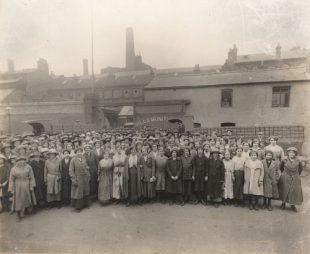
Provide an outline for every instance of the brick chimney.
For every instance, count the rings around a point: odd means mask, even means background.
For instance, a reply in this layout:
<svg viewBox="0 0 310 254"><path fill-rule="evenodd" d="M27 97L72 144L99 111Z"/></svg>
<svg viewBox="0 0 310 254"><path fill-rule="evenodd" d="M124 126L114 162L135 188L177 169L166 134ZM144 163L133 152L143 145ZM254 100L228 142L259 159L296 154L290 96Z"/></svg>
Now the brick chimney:
<svg viewBox="0 0 310 254"><path fill-rule="evenodd" d="M37 62L37 69L42 73L46 75L49 75L49 66L46 60L42 58L40 58Z"/></svg>
<svg viewBox="0 0 310 254"><path fill-rule="evenodd" d="M85 57L82 62L83 62L83 74L84 76L88 76L89 75L88 68L88 61Z"/></svg>
<svg viewBox="0 0 310 254"><path fill-rule="evenodd" d="M8 59L8 72L12 73L13 71L14 73L14 61L12 59Z"/></svg>
<svg viewBox="0 0 310 254"><path fill-rule="evenodd" d="M129 28L126 28L126 69L129 70L135 70L136 68L136 61L134 45L134 39L133 30L130 26Z"/></svg>
<svg viewBox="0 0 310 254"><path fill-rule="evenodd" d="M276 48L276 57L277 59L281 59L281 47L279 43L278 44Z"/></svg>

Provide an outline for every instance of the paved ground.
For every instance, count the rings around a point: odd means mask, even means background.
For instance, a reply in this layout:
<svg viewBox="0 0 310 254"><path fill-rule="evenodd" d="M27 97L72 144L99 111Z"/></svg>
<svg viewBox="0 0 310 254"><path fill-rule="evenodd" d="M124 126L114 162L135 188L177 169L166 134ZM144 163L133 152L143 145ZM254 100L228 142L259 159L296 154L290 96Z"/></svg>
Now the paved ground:
<svg viewBox="0 0 310 254"><path fill-rule="evenodd" d="M278 208L280 203L276 202L274 211L250 211L246 208L225 207L215 208L210 206L204 207L199 205L173 206L158 204L146 205L142 207L125 207L121 205L112 205L108 207L101 207L96 203L90 208L79 214L75 213L68 207L60 209L45 210L27 218L19 223L15 222L15 215L0 214L1 235L0 242L2 252L76 252L83 253L87 252L100 253L174 253L273 253L310 253L310 176L303 178L303 186L305 202L299 213L295 213L289 210L283 211Z"/></svg>

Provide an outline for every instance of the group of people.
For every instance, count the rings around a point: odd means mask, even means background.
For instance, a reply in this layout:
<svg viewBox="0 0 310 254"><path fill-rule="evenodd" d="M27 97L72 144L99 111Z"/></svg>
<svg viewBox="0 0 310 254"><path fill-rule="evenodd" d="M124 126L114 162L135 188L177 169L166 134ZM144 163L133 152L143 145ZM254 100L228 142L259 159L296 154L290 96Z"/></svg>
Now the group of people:
<svg viewBox="0 0 310 254"><path fill-rule="evenodd" d="M302 205L303 198L300 174L304 166L298 158L298 150L292 146L285 152L277 143L277 137L265 138L262 131L250 139L233 136L231 130L221 137L215 133L182 133L158 129L153 130L113 130L91 131L83 133L55 134L35 136L31 133L13 137L1 136L0 141L0 193L2 210L17 214L17 219L21 220L28 213L32 213L33 209L59 207L70 204L78 212L90 205L91 200L98 200L103 206L113 203L123 203L127 206L156 202L184 205L190 203L207 205L211 204L218 208L220 204L227 205L244 206L245 200L250 210L259 210L259 200L263 200L261 208L272 210L271 200L277 199L282 201L281 209L286 209L286 203L290 204L292 210L297 211L296 205Z"/></svg>

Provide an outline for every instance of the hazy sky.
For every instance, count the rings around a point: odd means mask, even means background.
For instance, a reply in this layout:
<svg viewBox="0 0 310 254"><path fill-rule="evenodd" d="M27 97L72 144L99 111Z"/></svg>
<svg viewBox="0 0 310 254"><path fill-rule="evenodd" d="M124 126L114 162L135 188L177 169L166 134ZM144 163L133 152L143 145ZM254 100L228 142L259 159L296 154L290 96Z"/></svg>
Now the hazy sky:
<svg viewBox="0 0 310 254"><path fill-rule="evenodd" d="M125 66L125 28L131 26L134 30L136 53L141 53L145 63L157 68L164 68L200 65L222 64L226 58L229 47L236 43L240 54L272 51L279 41L283 49L288 49L296 45L308 48L310 43L310 0L150 0L4 0L0 0L0 71L5 71L7 67L7 59L12 58L15 62L15 69L36 67L36 62L39 57L47 59L51 70L56 74L62 74L69 75L82 73L82 58L86 57L90 60L90 42L91 6L93 1L95 72L99 72L101 68L109 66Z"/></svg>

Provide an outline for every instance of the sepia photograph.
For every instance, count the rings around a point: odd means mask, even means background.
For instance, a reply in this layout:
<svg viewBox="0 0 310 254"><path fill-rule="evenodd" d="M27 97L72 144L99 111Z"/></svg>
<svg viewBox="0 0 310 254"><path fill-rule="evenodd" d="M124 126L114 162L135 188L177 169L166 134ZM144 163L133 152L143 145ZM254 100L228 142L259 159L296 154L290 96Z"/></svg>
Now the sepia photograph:
<svg viewBox="0 0 310 254"><path fill-rule="evenodd" d="M0 0L0 253L19 253L200 254L310 254L310 1L302 0Z"/></svg>

